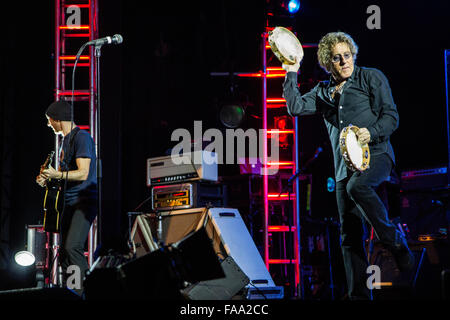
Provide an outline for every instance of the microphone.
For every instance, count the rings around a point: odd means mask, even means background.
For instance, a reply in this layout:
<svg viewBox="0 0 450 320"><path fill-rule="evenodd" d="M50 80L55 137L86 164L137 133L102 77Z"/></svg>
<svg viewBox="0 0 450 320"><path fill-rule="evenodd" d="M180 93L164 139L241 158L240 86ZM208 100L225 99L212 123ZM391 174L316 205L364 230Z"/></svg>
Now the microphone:
<svg viewBox="0 0 450 320"><path fill-rule="evenodd" d="M90 45L101 46L105 44L121 44L123 41L123 37L119 34L115 34L115 35L111 37L109 36L106 37L93 40L90 41L86 43L86 45Z"/></svg>
<svg viewBox="0 0 450 320"><path fill-rule="evenodd" d="M310 163L314 161L323 150L323 148L322 147L318 147L313 157L308 160L307 161L301 169L296 172L296 174L288 179L288 185L291 185L295 178L296 179L310 164ZM284 189L280 194L284 192Z"/></svg>

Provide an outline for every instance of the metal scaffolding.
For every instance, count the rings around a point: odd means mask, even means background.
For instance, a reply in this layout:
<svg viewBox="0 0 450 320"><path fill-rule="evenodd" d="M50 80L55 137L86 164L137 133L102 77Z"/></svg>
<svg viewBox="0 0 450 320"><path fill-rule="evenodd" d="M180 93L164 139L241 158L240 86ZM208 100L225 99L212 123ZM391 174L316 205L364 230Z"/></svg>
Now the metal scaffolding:
<svg viewBox="0 0 450 320"><path fill-rule="evenodd" d="M97 115L96 104L97 81L93 47L89 47L89 53L80 57L80 61L75 67L80 67L76 83L77 87L72 88L71 76L74 66L77 51L83 43L98 38L98 0L55 0L55 101L63 100L74 103L74 113L80 128L88 131L96 142L98 134L95 124ZM57 257L59 246L58 234L52 234L50 247L54 261L52 266L50 283L55 284L61 284L57 268L58 264ZM95 219L89 232L88 241L87 256L89 265L93 264L93 255L97 246L97 219ZM59 152L62 141L60 136L55 136L55 168L59 169Z"/></svg>

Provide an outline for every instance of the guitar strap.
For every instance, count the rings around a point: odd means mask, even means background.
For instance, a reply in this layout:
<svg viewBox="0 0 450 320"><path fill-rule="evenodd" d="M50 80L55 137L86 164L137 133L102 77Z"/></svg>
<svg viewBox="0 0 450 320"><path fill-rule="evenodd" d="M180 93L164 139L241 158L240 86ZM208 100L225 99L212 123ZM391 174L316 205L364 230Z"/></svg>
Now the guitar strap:
<svg viewBox="0 0 450 320"><path fill-rule="evenodd" d="M72 159L74 152L74 140L80 129L79 127L75 127L69 134L69 141L67 151L67 155L65 152L64 157L64 161L66 166L66 170L70 170L69 165Z"/></svg>

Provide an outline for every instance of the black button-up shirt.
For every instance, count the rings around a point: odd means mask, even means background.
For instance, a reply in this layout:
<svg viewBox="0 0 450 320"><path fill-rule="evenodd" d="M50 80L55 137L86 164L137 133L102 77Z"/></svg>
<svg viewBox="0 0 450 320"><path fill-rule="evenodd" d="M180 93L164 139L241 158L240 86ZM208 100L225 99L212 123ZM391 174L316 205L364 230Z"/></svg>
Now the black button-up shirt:
<svg viewBox="0 0 450 320"><path fill-rule="evenodd" d="M389 138L392 133L397 129L399 119L397 109L393 99L388 81L382 72L376 69L359 67L355 65L352 75L347 80L340 93L336 93L335 100L330 96L336 85L332 77L328 80L319 82L312 90L301 96L297 83L297 72L287 72L283 87L283 96L286 100L288 113L292 116L304 115L318 112L322 114L328 131L334 155L335 174L337 182L347 177L345 163L340 152L339 141L340 131L351 124L361 128L367 128L371 136L371 140L369 144L371 155L387 153L395 164L395 156Z"/></svg>

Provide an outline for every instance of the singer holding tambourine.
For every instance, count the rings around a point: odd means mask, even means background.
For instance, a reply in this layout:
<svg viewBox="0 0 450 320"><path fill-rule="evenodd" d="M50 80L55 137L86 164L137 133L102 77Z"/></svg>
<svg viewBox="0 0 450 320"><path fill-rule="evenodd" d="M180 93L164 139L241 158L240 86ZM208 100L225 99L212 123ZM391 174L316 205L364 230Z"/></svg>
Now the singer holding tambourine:
<svg viewBox="0 0 450 320"><path fill-rule="evenodd" d="M376 192L376 188L388 178L395 163L394 153L390 141L390 136L398 126L399 117L387 78L377 69L360 67L355 65L358 47L348 34L341 32L328 33L319 42L317 54L320 66L330 74L329 80L319 82L311 91L302 95L297 86L297 75L303 55L300 42L290 31L278 26L269 35L269 42L273 51L281 61L283 68L287 71L283 89L283 96L286 100L288 114L295 116L314 113L322 114L327 129L333 150L336 182L336 194L341 226L341 244L348 287L348 295L351 300L371 299L371 292L366 283L368 262L363 240L363 218L372 226L377 237L394 255L398 268L402 271L410 270L414 264L414 258L403 235L389 220L387 210Z"/></svg>

